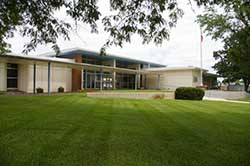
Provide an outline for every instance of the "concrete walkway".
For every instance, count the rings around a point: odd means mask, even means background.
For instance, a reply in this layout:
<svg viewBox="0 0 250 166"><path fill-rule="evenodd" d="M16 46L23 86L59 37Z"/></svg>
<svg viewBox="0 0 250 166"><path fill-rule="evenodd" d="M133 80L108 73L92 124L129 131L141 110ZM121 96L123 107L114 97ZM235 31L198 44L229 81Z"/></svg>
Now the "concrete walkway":
<svg viewBox="0 0 250 166"><path fill-rule="evenodd" d="M165 99L174 99L174 92L141 92L107 92L103 91L101 92L88 92L86 93L88 97L92 97L107 98L120 98L137 99L154 99L161 96Z"/></svg>
<svg viewBox="0 0 250 166"><path fill-rule="evenodd" d="M225 99L236 100L242 98L246 98L250 97L250 94L243 91L229 91L213 90L206 90L205 93L205 97L210 98L216 98Z"/></svg>
<svg viewBox="0 0 250 166"><path fill-rule="evenodd" d="M204 97L203 100L215 101L219 101L228 102L235 103L246 104L250 104L250 102L243 101L231 100L224 99L218 98Z"/></svg>

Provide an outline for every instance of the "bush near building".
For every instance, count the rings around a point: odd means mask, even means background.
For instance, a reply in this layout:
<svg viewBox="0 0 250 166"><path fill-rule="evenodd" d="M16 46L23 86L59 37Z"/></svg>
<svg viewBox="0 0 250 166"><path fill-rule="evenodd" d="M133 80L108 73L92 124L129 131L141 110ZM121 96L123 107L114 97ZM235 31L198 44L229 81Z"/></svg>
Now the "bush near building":
<svg viewBox="0 0 250 166"><path fill-rule="evenodd" d="M202 100L205 94L204 90L199 88L189 87L180 87L176 89L175 94L175 99L191 100Z"/></svg>
<svg viewBox="0 0 250 166"><path fill-rule="evenodd" d="M58 93L63 93L64 92L64 88L63 87L59 87L58 89Z"/></svg>
<svg viewBox="0 0 250 166"><path fill-rule="evenodd" d="M44 91L44 89L39 87L40 88L35 89L37 90L37 93L43 93Z"/></svg>

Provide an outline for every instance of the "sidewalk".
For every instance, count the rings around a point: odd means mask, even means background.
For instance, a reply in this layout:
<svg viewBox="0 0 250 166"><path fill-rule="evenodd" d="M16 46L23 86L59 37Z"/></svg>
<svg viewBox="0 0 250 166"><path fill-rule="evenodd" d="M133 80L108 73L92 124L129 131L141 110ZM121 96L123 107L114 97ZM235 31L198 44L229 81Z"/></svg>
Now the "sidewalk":
<svg viewBox="0 0 250 166"><path fill-rule="evenodd" d="M231 100L224 99L218 98L204 97L203 100L216 101L221 101L235 103L248 104L250 104L250 102L243 101Z"/></svg>

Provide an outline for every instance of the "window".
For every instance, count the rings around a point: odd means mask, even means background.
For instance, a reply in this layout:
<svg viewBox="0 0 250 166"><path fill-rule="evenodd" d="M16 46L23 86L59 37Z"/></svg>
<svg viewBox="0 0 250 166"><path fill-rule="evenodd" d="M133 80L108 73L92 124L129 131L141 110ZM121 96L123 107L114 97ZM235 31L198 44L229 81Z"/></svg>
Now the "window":
<svg viewBox="0 0 250 166"><path fill-rule="evenodd" d="M86 72L85 70L83 80L84 84L84 88L91 89L100 89L101 82L102 84L102 88L105 89L112 89L112 83L113 79L112 78L112 74L108 72L103 72L102 75L102 81L101 78L101 73L99 71L93 72L95 71L87 71L87 74ZM84 77L87 76L86 78Z"/></svg>
<svg viewBox="0 0 250 166"><path fill-rule="evenodd" d="M194 83L198 82L198 77L197 76L193 76L193 81Z"/></svg>
<svg viewBox="0 0 250 166"><path fill-rule="evenodd" d="M17 88L18 80L18 65L16 64L12 64L8 63L7 66L7 88L15 88L13 89Z"/></svg>

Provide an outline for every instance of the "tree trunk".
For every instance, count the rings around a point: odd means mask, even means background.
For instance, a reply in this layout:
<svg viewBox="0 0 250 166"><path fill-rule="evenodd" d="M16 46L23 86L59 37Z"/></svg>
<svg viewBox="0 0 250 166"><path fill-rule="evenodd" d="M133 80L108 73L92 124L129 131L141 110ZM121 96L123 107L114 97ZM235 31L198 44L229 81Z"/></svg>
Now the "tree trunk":
<svg viewBox="0 0 250 166"><path fill-rule="evenodd" d="M248 84L245 84L245 92L250 93L249 89L248 91L249 86L249 82Z"/></svg>
<svg viewBox="0 0 250 166"><path fill-rule="evenodd" d="M227 91L229 91L230 83L230 79L228 82Z"/></svg>
<svg viewBox="0 0 250 166"><path fill-rule="evenodd" d="M246 79L243 79L244 84L244 88L245 92L249 93L250 91L248 91L249 85L250 84L250 80Z"/></svg>

